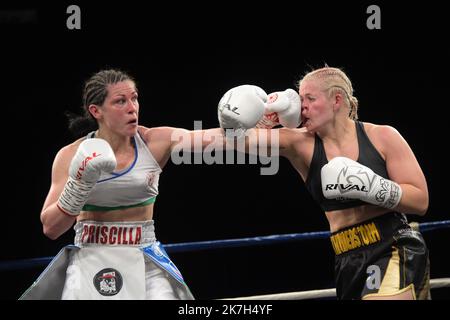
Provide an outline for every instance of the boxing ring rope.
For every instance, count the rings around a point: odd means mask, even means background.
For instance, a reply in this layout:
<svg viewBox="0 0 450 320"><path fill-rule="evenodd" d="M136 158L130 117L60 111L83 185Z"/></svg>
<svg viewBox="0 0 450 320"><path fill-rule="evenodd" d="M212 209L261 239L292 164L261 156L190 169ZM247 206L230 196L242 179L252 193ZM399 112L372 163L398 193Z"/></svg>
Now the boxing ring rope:
<svg viewBox="0 0 450 320"><path fill-rule="evenodd" d="M210 249L229 248L265 245L304 240L312 240L329 238L331 232L327 231L320 231L314 232L283 234L233 239L205 241L168 244L163 245L164 249L169 253L173 253L206 250ZM0 272L6 271L26 269L36 267L47 266L54 257L45 257L5 261L0 262ZM413 228L417 228L422 232L426 232L439 229L450 228L450 220L445 220L441 221L429 222L419 224L415 222L409 223Z"/></svg>
<svg viewBox="0 0 450 320"><path fill-rule="evenodd" d="M246 238L219 240L165 244L164 248L168 253L195 251L224 248L231 248L272 244L304 240L324 239L330 236L330 231L321 231L317 232L313 232L282 234ZM325 289L301 291L270 294L230 298L223 298L218 300L296 300L313 299L336 298L336 288ZM42 257L37 258L7 261L0 262L0 272L5 271L25 269L41 266L47 266L54 257ZM416 222L409 223L413 228L422 232L426 232L439 229L450 228L450 220L427 222L420 224ZM450 287L450 278L430 279L430 289Z"/></svg>
<svg viewBox="0 0 450 320"><path fill-rule="evenodd" d="M331 232L327 231L322 231L318 232L312 232L274 235L232 239L166 244L164 245L164 249L169 253L196 251L212 249L265 245L295 241L321 239L329 238ZM218 300L292 300L315 299L331 298L336 297L336 288L312 290L305 291L281 293L229 298L223 298ZM41 266L47 266L54 257L42 257L40 258L35 258L0 262L0 272L6 271L26 269ZM450 228L450 220L439 221L422 223L420 224L415 222L409 223L413 228L425 232L439 229ZM430 279L430 285L431 289L450 287L450 278Z"/></svg>
<svg viewBox="0 0 450 320"><path fill-rule="evenodd" d="M331 288L329 289L313 290L293 292L272 294L260 295L248 296L244 297L226 298L218 299L221 300L293 300L316 299L331 298L336 297L336 288ZM450 287L450 278L440 278L436 279L430 279L430 288L433 289L448 287Z"/></svg>

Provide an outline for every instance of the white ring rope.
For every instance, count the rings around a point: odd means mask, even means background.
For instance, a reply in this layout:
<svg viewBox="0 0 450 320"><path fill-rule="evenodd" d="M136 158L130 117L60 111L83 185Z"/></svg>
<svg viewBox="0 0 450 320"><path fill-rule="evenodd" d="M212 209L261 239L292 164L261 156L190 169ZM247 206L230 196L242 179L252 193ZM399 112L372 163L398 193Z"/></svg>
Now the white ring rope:
<svg viewBox="0 0 450 320"><path fill-rule="evenodd" d="M224 298L218 300L299 300L310 299L325 298L336 297L336 288L315 290L293 292L273 294L251 296L231 298ZM430 285L431 289L434 289L446 287L450 287L450 278L440 278L436 279L430 279Z"/></svg>

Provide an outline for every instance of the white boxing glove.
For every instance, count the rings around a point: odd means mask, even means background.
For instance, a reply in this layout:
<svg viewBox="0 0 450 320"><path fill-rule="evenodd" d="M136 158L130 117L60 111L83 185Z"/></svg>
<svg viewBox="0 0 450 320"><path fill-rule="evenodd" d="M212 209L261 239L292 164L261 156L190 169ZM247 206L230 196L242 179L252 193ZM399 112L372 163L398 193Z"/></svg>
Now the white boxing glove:
<svg viewBox="0 0 450 320"><path fill-rule="evenodd" d="M335 157L321 168L321 174L322 190L325 198L330 199L357 199L379 206L391 209L396 207L400 201L402 194L402 188L395 182L377 175L369 168L357 162L345 157Z"/></svg>
<svg viewBox="0 0 450 320"><path fill-rule="evenodd" d="M247 129L254 128L258 122L263 116L267 99L267 95L264 90L257 86L251 85L241 85L228 90L220 100L218 106L218 117L221 128L227 132L227 129L231 129L239 135L242 135Z"/></svg>
<svg viewBox="0 0 450 320"><path fill-rule="evenodd" d="M301 122L301 101L297 92L292 89L287 89L284 91L276 92L269 94L263 118L258 122L257 127L260 128L270 129L280 124L285 127L290 128L297 128Z"/></svg>
<svg viewBox="0 0 450 320"><path fill-rule="evenodd" d="M102 172L113 172L116 166L116 159L113 151L109 144L106 140L97 138L91 138L81 142L71 162L69 170L69 176L63 191L59 197L57 205L61 211L73 216L77 216L86 202L91 191L100 177Z"/></svg>

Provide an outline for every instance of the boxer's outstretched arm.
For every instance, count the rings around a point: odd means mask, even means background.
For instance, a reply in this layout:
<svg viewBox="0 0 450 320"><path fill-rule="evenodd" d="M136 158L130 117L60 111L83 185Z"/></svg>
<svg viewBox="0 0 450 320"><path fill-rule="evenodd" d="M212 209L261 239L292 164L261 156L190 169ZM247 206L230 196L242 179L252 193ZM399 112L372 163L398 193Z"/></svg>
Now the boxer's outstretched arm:
<svg viewBox="0 0 450 320"><path fill-rule="evenodd" d="M277 150L276 154L285 155L290 143L288 136L282 131L272 128L276 126L281 125L287 128L297 128L301 122L301 103L299 95L292 89L272 93L267 95L263 89L257 86L251 85L241 85L228 90L220 100L218 107L218 116L220 127L223 129L226 136L236 140L242 139L245 134L245 152L250 153L258 153L262 148L266 150L265 154L270 156Z"/></svg>

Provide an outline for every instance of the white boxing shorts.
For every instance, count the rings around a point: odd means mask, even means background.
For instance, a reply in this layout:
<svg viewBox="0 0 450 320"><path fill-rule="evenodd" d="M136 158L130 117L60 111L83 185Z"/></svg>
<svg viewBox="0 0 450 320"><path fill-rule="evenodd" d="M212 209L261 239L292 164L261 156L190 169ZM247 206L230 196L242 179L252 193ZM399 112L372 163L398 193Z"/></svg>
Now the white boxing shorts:
<svg viewBox="0 0 450 320"><path fill-rule="evenodd" d="M74 227L76 233L74 245L63 248L37 280L20 299L104 300L171 300L176 299L189 300L194 299L181 274L155 237L153 220L136 222L114 222L82 221L77 223Z"/></svg>

